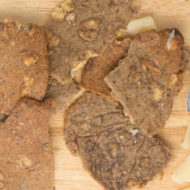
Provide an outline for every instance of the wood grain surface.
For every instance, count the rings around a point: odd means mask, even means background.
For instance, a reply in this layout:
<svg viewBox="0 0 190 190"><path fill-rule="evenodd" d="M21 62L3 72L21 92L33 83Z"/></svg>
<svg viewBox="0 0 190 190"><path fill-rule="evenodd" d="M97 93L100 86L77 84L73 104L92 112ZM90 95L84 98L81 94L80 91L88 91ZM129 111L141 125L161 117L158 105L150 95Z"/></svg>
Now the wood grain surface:
<svg viewBox="0 0 190 190"><path fill-rule="evenodd" d="M147 190L177 190L190 184L185 184L179 185L174 183L171 179L171 175L174 169L182 162L183 162L187 155L190 154L190 150L184 150L181 146L181 142L183 141L187 125L190 120L190 113L186 113L186 99L188 91L190 88L190 65L184 73L184 86L182 90L175 100L173 110L170 118L165 128L160 133L163 139L167 142L171 149L173 157L171 161L166 169L162 180L156 179L151 182L145 187L142 189ZM57 113L51 118L50 125L50 133L52 145L54 151L55 169L55 184L56 190L103 190L103 188L93 179L89 176L88 172L84 170L80 160L80 158L72 156L65 145L63 134L63 113ZM183 34L185 38L185 43L187 48L190 47L190 0L139 0L138 2L141 7L141 11L136 17L147 15L152 15L154 18L159 28L177 27ZM18 20L24 23L32 22L40 24L45 24L53 7L61 0L0 0L0 18L6 18Z"/></svg>

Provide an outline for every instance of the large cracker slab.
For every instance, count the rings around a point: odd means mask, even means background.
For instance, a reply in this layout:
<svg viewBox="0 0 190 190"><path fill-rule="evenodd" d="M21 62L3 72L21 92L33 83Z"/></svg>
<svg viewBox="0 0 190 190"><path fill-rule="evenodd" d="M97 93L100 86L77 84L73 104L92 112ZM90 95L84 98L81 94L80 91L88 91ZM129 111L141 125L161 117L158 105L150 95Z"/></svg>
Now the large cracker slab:
<svg viewBox="0 0 190 190"><path fill-rule="evenodd" d="M29 99L22 99L16 106L16 107L11 114L5 121L6 122L0 124L0 189L5 190L35 190L54 190L53 173L53 154L51 149L50 144L48 129L48 120L51 114L53 106L53 101L49 99L42 103L39 103L33 100Z"/></svg>
<svg viewBox="0 0 190 190"><path fill-rule="evenodd" d="M178 93L182 87L182 73L184 69L184 63L182 60L184 40L180 32L176 29L167 29L156 32L158 31L153 30L138 34L131 43L130 46L127 57L121 61L120 65L111 72L105 79L108 85L112 90L112 96L120 102L123 106L126 114L128 114L133 117L133 122L137 125L146 133L152 135L158 132L161 128L165 126L165 123L169 117L171 112L174 98Z"/></svg>
<svg viewBox="0 0 190 190"><path fill-rule="evenodd" d="M148 181L152 180L155 175L163 171L164 168L168 162L170 156L167 147L159 139L146 136L138 130L137 126L133 125L128 118L122 114L122 108L117 103L111 102L105 98L91 93L84 93L82 97L81 97L66 110L65 118L64 131L67 146L73 154L78 155L81 157L84 167L89 171L92 176L108 190L124 190L134 186L140 186L145 185Z"/></svg>
<svg viewBox="0 0 190 190"><path fill-rule="evenodd" d="M111 42L115 38L115 34L121 29L125 29L129 20L137 12L134 6L132 1L128 0L116 0L112 1L108 0L91 0L87 1L81 0L65 0L56 7L52 13L51 18L48 23L47 27L49 32L48 33L49 44L51 64L51 76L58 80L59 82L64 83L67 79L71 77L70 74L72 66L79 62L85 62L91 57L95 55L99 54L103 47Z"/></svg>
<svg viewBox="0 0 190 190"><path fill-rule="evenodd" d="M49 66L47 46L44 27L31 24L27 25L21 25L20 23L12 21L0 21L0 80L0 114L9 114L19 100L23 97L30 97L38 100L42 100L45 94L48 82L49 74Z"/></svg>
<svg viewBox="0 0 190 190"><path fill-rule="evenodd" d="M120 60L126 56L128 47L129 47L131 39L127 38L126 39L122 41L118 41L116 40L112 43L103 49L99 56L93 57L89 59L85 65L82 73L81 82L81 86L87 90L91 91L104 96L111 97L111 90L107 85L104 80L104 79L117 65Z"/></svg>

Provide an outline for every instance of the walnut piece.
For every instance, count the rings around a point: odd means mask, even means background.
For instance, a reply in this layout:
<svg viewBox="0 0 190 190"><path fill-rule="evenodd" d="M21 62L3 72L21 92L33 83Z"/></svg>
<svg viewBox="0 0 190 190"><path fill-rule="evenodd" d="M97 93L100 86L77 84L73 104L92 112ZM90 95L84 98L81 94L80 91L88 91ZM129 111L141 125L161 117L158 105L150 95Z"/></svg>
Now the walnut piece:
<svg viewBox="0 0 190 190"><path fill-rule="evenodd" d="M140 19L135 19L130 21L127 27L127 32L132 35L136 35L138 33L143 32L154 29L156 30L157 28L156 23L155 25L154 19L150 16L145 16L147 17L138 18Z"/></svg>
<svg viewBox="0 0 190 190"><path fill-rule="evenodd" d="M74 22L76 17L74 13L72 11L68 16L67 14L66 21L69 23L73 23Z"/></svg>
<svg viewBox="0 0 190 190"><path fill-rule="evenodd" d="M158 102L162 97L162 93L161 89L157 88L155 88L154 91L154 98L153 96L154 100L154 101Z"/></svg>
<svg viewBox="0 0 190 190"><path fill-rule="evenodd" d="M100 20L97 18L90 18L86 20L84 20L81 24L81 29L79 31L79 35L83 40L88 41L93 41L97 38L99 29Z"/></svg>
<svg viewBox="0 0 190 190"><path fill-rule="evenodd" d="M24 58L24 63L26 66L30 66L31 64L35 64L37 61L37 59L31 56L29 57Z"/></svg>
<svg viewBox="0 0 190 190"><path fill-rule="evenodd" d="M17 168L20 169L24 169L28 168L32 166L32 161L28 158L24 156L19 156L19 157L16 162L17 164Z"/></svg>
<svg viewBox="0 0 190 190"><path fill-rule="evenodd" d="M57 7L56 7L52 13L52 15L51 15L54 20L58 22L59 22L63 21L66 15L72 11L73 11L74 7L73 2L72 4L72 0L66 0L62 3Z"/></svg>

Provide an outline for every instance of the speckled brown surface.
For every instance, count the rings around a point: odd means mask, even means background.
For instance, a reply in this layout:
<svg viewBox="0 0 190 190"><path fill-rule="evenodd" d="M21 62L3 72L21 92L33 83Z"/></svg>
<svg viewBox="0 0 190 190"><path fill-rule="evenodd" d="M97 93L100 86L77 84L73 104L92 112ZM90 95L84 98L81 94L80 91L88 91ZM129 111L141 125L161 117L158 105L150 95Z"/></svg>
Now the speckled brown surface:
<svg viewBox="0 0 190 190"><path fill-rule="evenodd" d="M41 103L34 100L25 98L20 101L10 115L4 122L0 124L0 189L5 190L49 190L54 190L53 155L50 144L48 129L48 121L54 107L54 101L48 99Z"/></svg>
<svg viewBox="0 0 190 190"><path fill-rule="evenodd" d="M31 24L27 25L21 25L20 23L12 21L0 21L0 80L0 114L9 114L12 110L18 101L23 97L30 97L38 100L42 100L45 94L48 82L49 74L49 64L47 46L44 27Z"/></svg>
<svg viewBox="0 0 190 190"><path fill-rule="evenodd" d="M133 117L133 122L137 125L146 133L152 135L157 133L165 124L171 114L173 103L173 99L182 88L182 75L185 65L182 59L184 40L180 32L176 29L166 29L158 32L154 30L142 33L136 35L133 41L131 42L127 57L122 60L118 67L113 70L105 79L108 85L112 90L113 97L119 101L123 105L125 113Z"/></svg>
<svg viewBox="0 0 190 190"><path fill-rule="evenodd" d="M51 76L57 79L59 82L64 83L67 79L71 77L70 74L71 68L76 62L85 61L94 54L98 54L106 44L111 43L115 36L115 33L122 28L126 28L128 22L136 11L132 1L128 0L88 0L90 1L82 0L66 0L65 2L61 3L55 8L49 21L47 25L49 32L49 36L51 40L49 44L51 64Z"/></svg>
<svg viewBox="0 0 190 190"><path fill-rule="evenodd" d="M66 110L64 129L64 133L67 146L74 155L78 155L81 157L84 167L90 172L92 176L108 190L124 190L134 186L139 186L144 185L156 175L163 171L163 169L169 161L170 155L168 148L160 140L156 138L149 137L139 132L139 130L130 122L129 117L123 116L122 109L117 102L111 102L107 99L101 96L96 95L92 93L83 93L85 94L81 97Z"/></svg>

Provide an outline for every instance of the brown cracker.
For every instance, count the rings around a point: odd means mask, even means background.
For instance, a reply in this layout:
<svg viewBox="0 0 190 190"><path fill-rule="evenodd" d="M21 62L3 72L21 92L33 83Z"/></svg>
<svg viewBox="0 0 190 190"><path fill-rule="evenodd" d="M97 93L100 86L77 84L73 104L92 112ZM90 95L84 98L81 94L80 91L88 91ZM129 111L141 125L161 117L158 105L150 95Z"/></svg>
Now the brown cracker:
<svg viewBox="0 0 190 190"><path fill-rule="evenodd" d="M49 64L48 57L47 44L45 34L44 27L31 24L27 25L21 25L20 23L12 21L0 21L0 54L1 58L0 65L0 114L9 114L19 100L23 97L30 97L38 100L42 100L45 94L48 82L49 74Z"/></svg>
<svg viewBox="0 0 190 190"><path fill-rule="evenodd" d="M129 188L127 187L140 186L145 185L148 181L152 180L155 175L162 172L169 160L170 156L168 149L160 139L149 137L140 132L137 127L133 125L127 117L122 114L122 108L115 102L111 102L105 98L91 93L84 93L82 97L81 97L66 110L64 129L65 140L68 147L72 153L81 157L84 166L96 180L109 190L124 190Z"/></svg>
<svg viewBox="0 0 190 190"><path fill-rule="evenodd" d="M131 42L127 57L121 61L121 63L104 79L112 90L113 97L119 101L123 106L126 114L128 114L133 117L133 122L145 132L151 135L156 134L165 124L171 113L174 98L182 88L182 73L184 69L184 62L182 61L183 47L184 42L183 37L177 29L167 29L156 32L158 31L153 30L141 33L135 36L134 40ZM170 43L170 48L168 48L168 43ZM172 34L174 34L171 39Z"/></svg>
<svg viewBox="0 0 190 190"><path fill-rule="evenodd" d="M5 190L19 190L23 189L32 190L36 189L39 190L54 190L53 159L53 154L51 149L48 131L48 121L51 114L54 106L54 102L50 99L45 100L44 102L40 103L30 99L22 99L16 106L12 113L5 121L6 122L0 124L0 189Z"/></svg>

